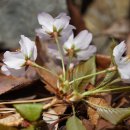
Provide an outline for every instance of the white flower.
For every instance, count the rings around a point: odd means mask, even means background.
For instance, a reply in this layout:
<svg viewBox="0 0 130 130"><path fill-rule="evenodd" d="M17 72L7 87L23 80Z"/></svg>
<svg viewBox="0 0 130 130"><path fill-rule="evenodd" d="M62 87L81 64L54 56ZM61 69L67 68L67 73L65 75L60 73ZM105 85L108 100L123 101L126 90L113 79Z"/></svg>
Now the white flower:
<svg viewBox="0 0 130 130"><path fill-rule="evenodd" d="M121 42L121 43L114 48L113 53L115 61L115 62L117 65L118 70L120 74L122 80L127 83L130 83L130 60L127 56L123 57L123 55L126 51L127 49L126 45L124 41Z"/></svg>
<svg viewBox="0 0 130 130"><path fill-rule="evenodd" d="M36 29L36 32L39 37L45 40L46 40L50 39L54 37L54 33L57 33L58 37L62 37L65 42L66 38L67 37L72 33L72 29L75 29L75 27L71 25L69 25L70 17L65 14L66 13L61 13L55 18L54 18L50 15L47 13L43 12L39 14L38 17L38 21L41 26L42 24L42 28L38 29Z"/></svg>
<svg viewBox="0 0 130 130"><path fill-rule="evenodd" d="M4 65L1 67L1 71L2 70L4 74L9 75L11 75L18 76L22 74L22 72L24 73L26 68L26 64L27 60L35 61L37 57L37 50L34 42L32 41L28 38L23 35L21 35L21 41L20 39L19 43L21 47L21 50L16 52L13 52L7 51L4 53L4 57L3 61Z"/></svg>
<svg viewBox="0 0 130 130"><path fill-rule="evenodd" d="M93 45L89 45L92 40L92 34L90 33L86 30L83 31L81 31L74 39L74 37L73 33L69 38L64 44L64 52L65 54L70 56L75 57L79 60L86 60L92 56L96 51L96 47Z"/></svg>

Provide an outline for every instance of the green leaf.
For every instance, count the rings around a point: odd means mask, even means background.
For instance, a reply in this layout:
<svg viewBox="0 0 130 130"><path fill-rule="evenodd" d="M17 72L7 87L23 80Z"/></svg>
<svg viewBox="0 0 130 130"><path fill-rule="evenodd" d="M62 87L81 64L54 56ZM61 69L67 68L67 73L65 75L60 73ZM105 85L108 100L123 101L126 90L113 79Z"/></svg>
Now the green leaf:
<svg viewBox="0 0 130 130"><path fill-rule="evenodd" d="M77 116L74 116L70 117L67 121L66 126L67 130L86 130L85 126L82 124L81 120L76 117Z"/></svg>
<svg viewBox="0 0 130 130"><path fill-rule="evenodd" d="M117 71L111 71L113 72L108 72L103 80L97 87L102 87L108 84L116 78L120 76L118 75ZM111 62L110 67L113 66L115 66L116 65L114 60L113 51L113 50L116 45L116 42L113 38L112 41L113 42L110 50L111 52Z"/></svg>
<svg viewBox="0 0 130 130"><path fill-rule="evenodd" d="M23 130L35 130L35 127L32 125L26 128L20 129Z"/></svg>
<svg viewBox="0 0 130 130"><path fill-rule="evenodd" d="M41 115L43 104L15 104L14 106L16 109L21 115L21 116L29 121L35 121L39 119Z"/></svg>
<svg viewBox="0 0 130 130"><path fill-rule="evenodd" d="M10 127L0 124L0 130L18 130L16 128Z"/></svg>
<svg viewBox="0 0 130 130"><path fill-rule="evenodd" d="M103 80L97 87L102 87L108 84L112 81L113 81L113 79L117 74L117 72L115 71L111 71L113 72L108 72Z"/></svg>
<svg viewBox="0 0 130 130"><path fill-rule="evenodd" d="M91 57L90 59L85 62L83 62L78 65L74 68L73 75L73 79L76 79L80 77L94 73L96 73L96 69L95 56ZM73 83L75 89L79 91L83 89L81 88L86 85L88 83L90 83L94 85L95 84L95 80L96 76L93 76L93 77L86 79L75 81L74 85Z"/></svg>
<svg viewBox="0 0 130 130"><path fill-rule="evenodd" d="M124 119L128 117L129 115L130 117L130 108L110 108L99 106L96 105L97 112L99 113L101 117L102 117L108 121L115 125L122 121Z"/></svg>

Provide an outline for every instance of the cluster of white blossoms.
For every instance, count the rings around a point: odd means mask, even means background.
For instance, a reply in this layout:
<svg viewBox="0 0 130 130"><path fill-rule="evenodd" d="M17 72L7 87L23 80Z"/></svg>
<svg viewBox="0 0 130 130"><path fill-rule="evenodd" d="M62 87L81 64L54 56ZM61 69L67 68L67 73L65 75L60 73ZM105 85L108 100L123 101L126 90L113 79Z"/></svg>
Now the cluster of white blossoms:
<svg viewBox="0 0 130 130"><path fill-rule="evenodd" d="M43 12L39 14L38 17L38 21L41 26L42 24L42 28L36 29L36 33L40 38L44 40L48 40L54 38L55 34L56 35L64 41L71 35L73 29L75 29L75 27L69 24L70 20L70 17L65 14L66 13L61 13L55 18L53 18L50 14Z"/></svg>
<svg viewBox="0 0 130 130"><path fill-rule="evenodd" d="M41 26L42 24L42 28L38 29L36 29L36 35L43 40L48 40L57 37L57 39L62 39L63 43L64 42L61 46L65 56L72 57L70 58L75 58L80 61L81 60L86 60L92 56L96 52L96 48L94 45L90 45L90 44L92 40L92 34L86 30L81 31L75 38L72 30L76 28L68 23L70 23L70 17L68 16L64 13L59 14L56 18L54 18L50 15L44 12L43 12L38 15L38 21ZM23 35L22 34L19 43L21 47L20 51L12 52L7 51L4 53L4 57L3 61L4 65L1 68L4 74L18 76L20 72L21 73L24 73L29 65L28 61L36 62L35 61L37 57L37 51L36 46L34 41L32 41L28 38ZM126 82L130 82L130 71L129 66L130 68L130 62L128 58L129 57L124 57L122 56L123 54L126 50L126 45L123 41L117 46L115 47L113 53L117 67L122 79Z"/></svg>

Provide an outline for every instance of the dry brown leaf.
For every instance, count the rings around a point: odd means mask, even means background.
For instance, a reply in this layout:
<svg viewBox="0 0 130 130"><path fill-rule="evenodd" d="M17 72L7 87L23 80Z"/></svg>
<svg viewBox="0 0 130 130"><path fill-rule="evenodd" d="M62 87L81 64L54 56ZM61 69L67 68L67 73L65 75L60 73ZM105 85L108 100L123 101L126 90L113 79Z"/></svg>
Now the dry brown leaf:
<svg viewBox="0 0 130 130"><path fill-rule="evenodd" d="M83 123L87 130L95 130L94 127L94 126L89 120L83 119Z"/></svg>
<svg viewBox="0 0 130 130"><path fill-rule="evenodd" d="M92 123L92 124L97 125L98 121L98 120L100 117L100 116L97 112L96 110L91 107L88 107L88 114L90 119ZM88 101L94 104L101 105L99 106L104 106L108 107L109 106L105 99L102 97L98 96L96 97L90 97ZM100 98L99 99L99 97L100 97Z"/></svg>
<svg viewBox="0 0 130 130"><path fill-rule="evenodd" d="M0 124L2 124L8 126L17 126L22 123L23 119L24 120L20 115L19 113L15 113L17 114L13 114L5 118L1 119L0 120Z"/></svg>
<svg viewBox="0 0 130 130"><path fill-rule="evenodd" d="M113 125L107 121L103 119L99 119L97 126L96 125L96 130L104 130L107 129L116 130L118 129L114 129L114 125Z"/></svg>
<svg viewBox="0 0 130 130"><path fill-rule="evenodd" d="M8 92L12 90L21 89L19 88L27 87L27 86L32 84L37 80L31 80L24 78L20 78L9 76L0 75L0 95Z"/></svg>
<svg viewBox="0 0 130 130"><path fill-rule="evenodd" d="M110 56L109 56L98 54L96 56L96 62L97 68L105 69L108 68L111 62Z"/></svg>
<svg viewBox="0 0 130 130"><path fill-rule="evenodd" d="M88 100L90 102L97 105L108 107L109 105L109 104L101 94L100 95L96 95L92 97L89 97ZM88 106L88 111L87 109L89 117L91 122L93 123L91 124L97 125L98 121L98 120L100 117L100 116L95 109L90 106L89 108ZM94 88L91 84L90 89Z"/></svg>
<svg viewBox="0 0 130 130"><path fill-rule="evenodd" d="M37 48L39 53L38 54L37 61L36 62L40 65L52 70L52 71L57 68L53 61L50 58L47 53L47 48L45 44L43 45L38 37L36 37L36 42ZM37 69L37 71L42 81L43 82L47 85L44 87L52 93L56 93L57 91L56 87L57 85L57 77L51 74L50 73L40 69Z"/></svg>
<svg viewBox="0 0 130 130"><path fill-rule="evenodd" d="M60 104L56 104L53 108L55 112L59 115L65 114L64 113L67 107L67 105L62 103Z"/></svg>

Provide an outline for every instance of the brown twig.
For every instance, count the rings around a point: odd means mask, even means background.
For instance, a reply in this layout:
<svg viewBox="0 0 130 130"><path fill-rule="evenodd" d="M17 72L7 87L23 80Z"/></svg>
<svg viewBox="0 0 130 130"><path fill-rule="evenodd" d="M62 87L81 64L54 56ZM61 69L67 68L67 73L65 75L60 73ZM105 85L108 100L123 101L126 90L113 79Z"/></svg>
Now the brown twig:
<svg viewBox="0 0 130 130"><path fill-rule="evenodd" d="M31 100L26 100L16 101L4 102L0 102L0 105L5 104L18 104L25 103L29 103L42 102L54 99L54 97L47 97L49 98L44 98Z"/></svg>
<svg viewBox="0 0 130 130"><path fill-rule="evenodd" d="M53 98L53 100L47 104L43 106L43 108L44 110L49 108L59 102L60 101L56 98Z"/></svg>

